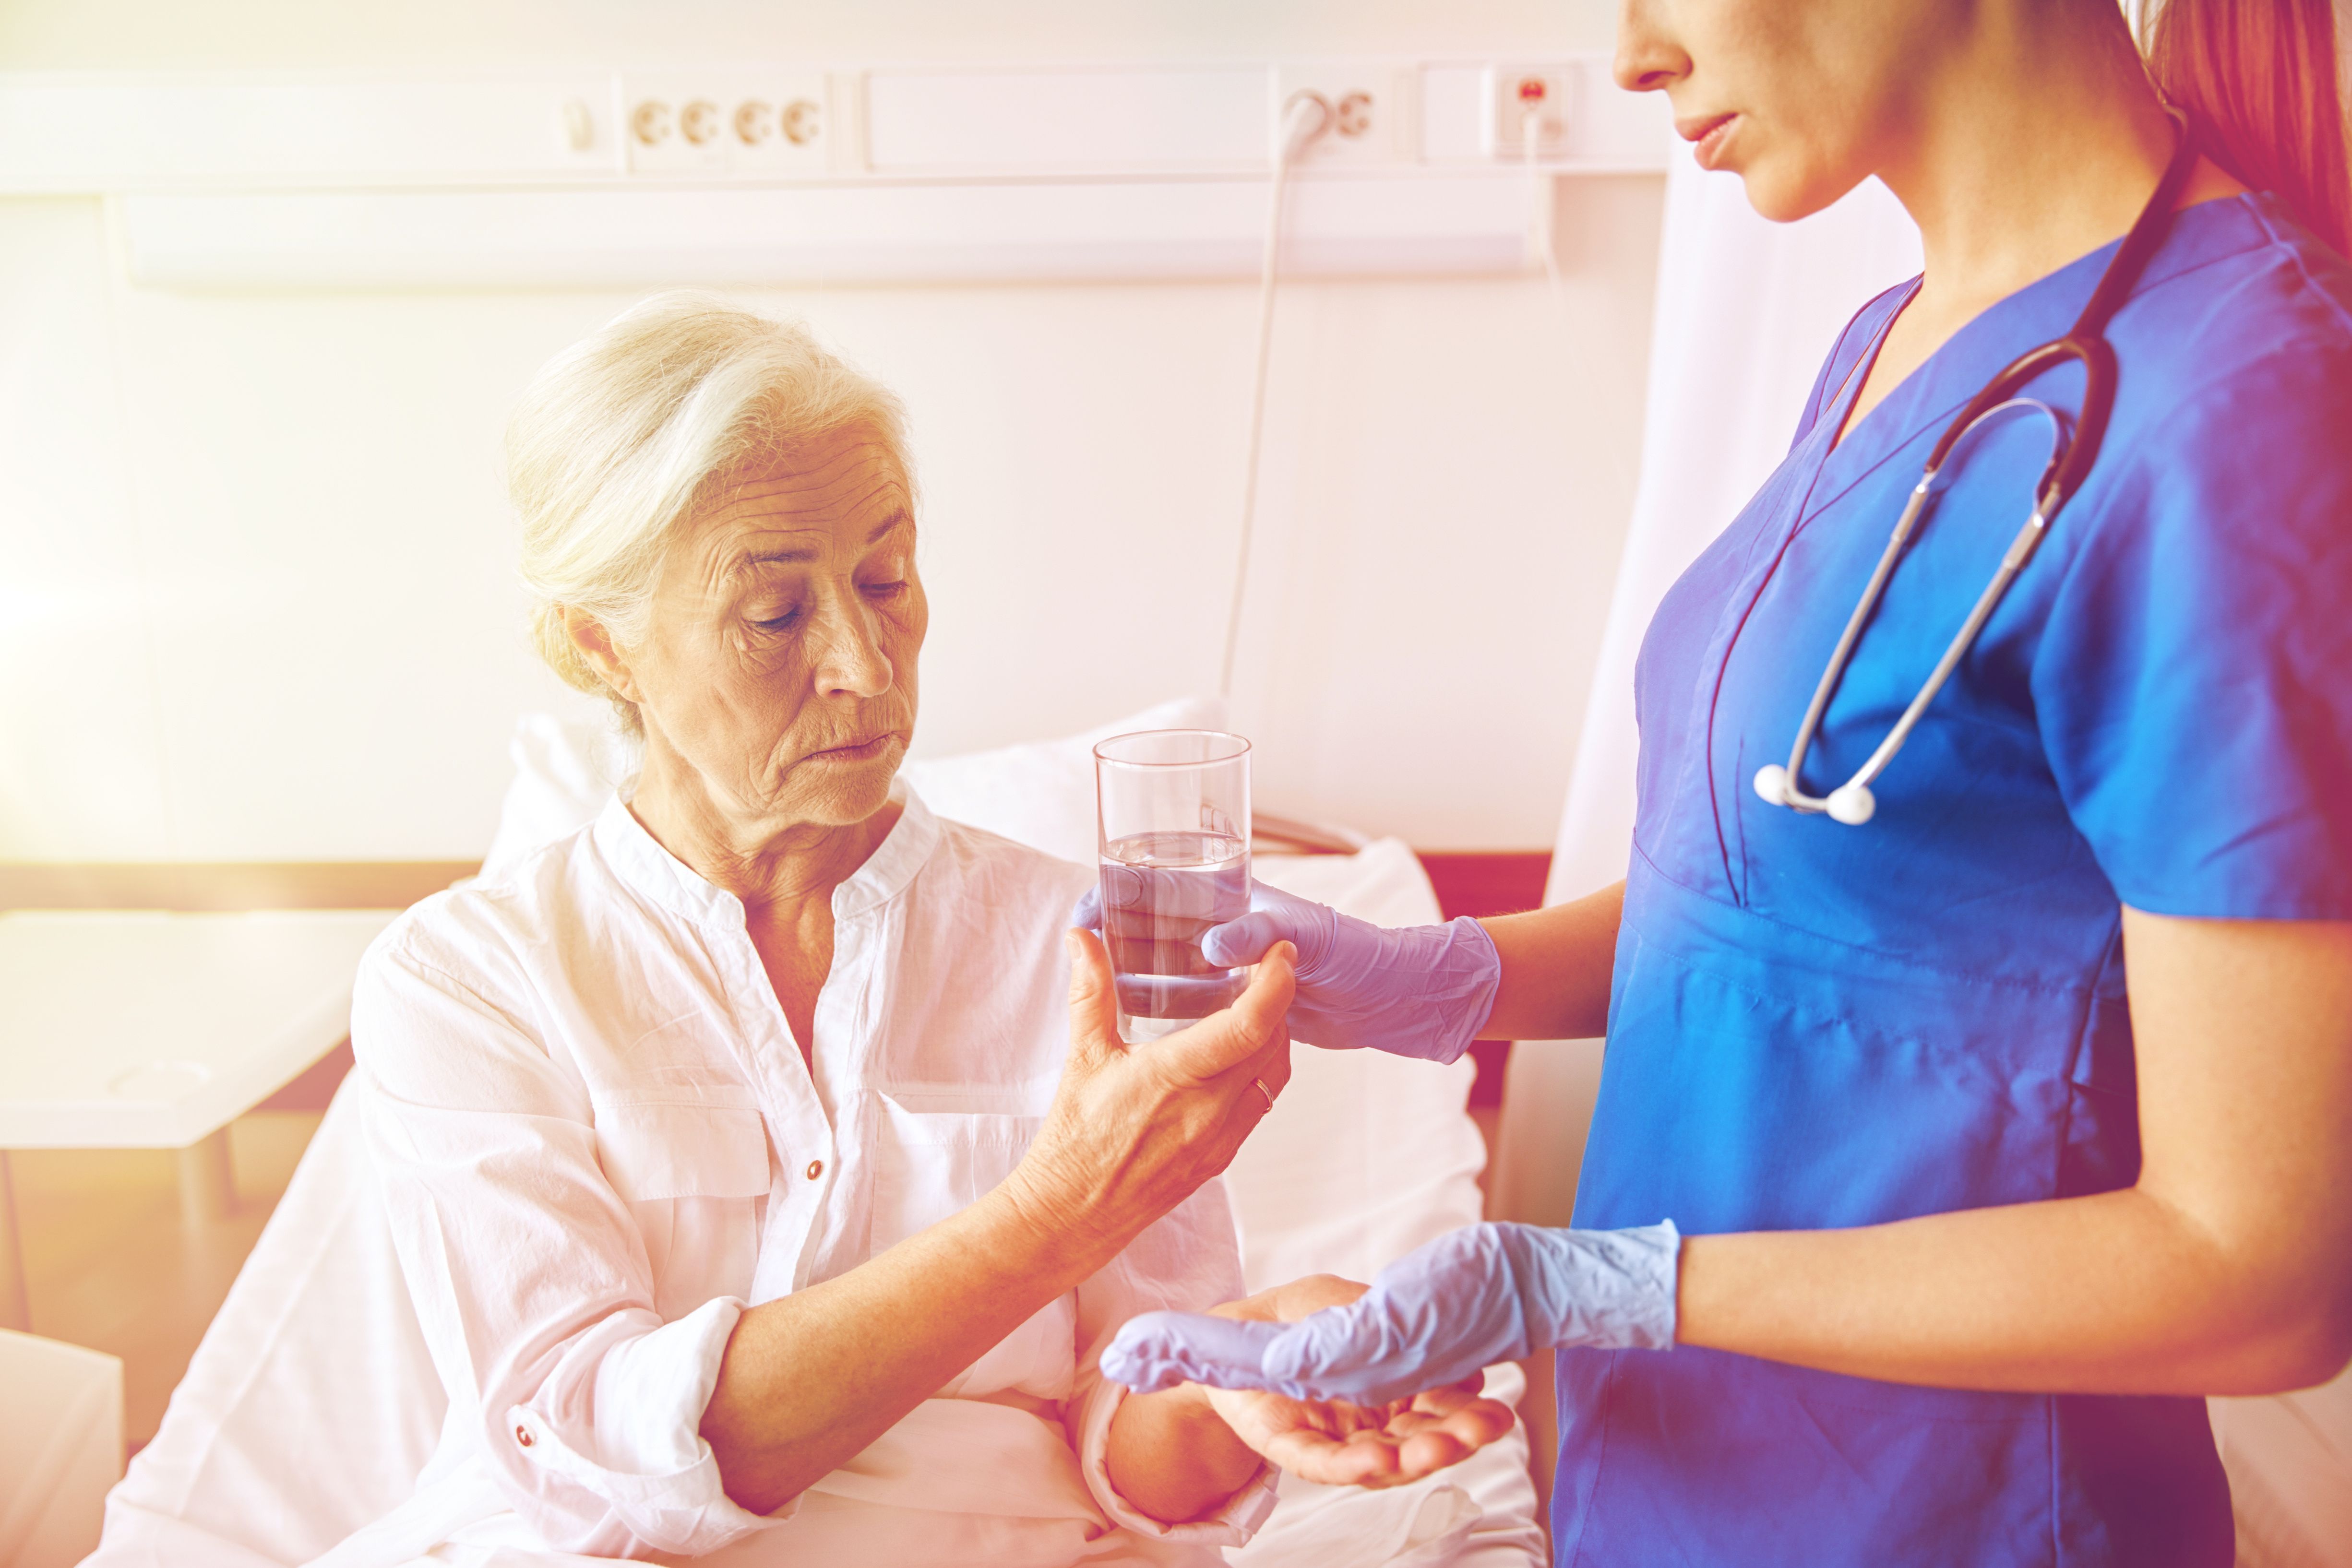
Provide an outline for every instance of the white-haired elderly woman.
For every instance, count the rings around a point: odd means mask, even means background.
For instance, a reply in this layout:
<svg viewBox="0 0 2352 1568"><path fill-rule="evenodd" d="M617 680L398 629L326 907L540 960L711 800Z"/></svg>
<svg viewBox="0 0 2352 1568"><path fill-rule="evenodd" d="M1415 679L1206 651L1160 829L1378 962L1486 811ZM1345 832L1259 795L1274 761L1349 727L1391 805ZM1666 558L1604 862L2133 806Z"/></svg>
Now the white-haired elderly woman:
<svg viewBox="0 0 2352 1568"><path fill-rule="evenodd" d="M454 1413L413 1500L340 1547L331 1562L544 1562L656 1555L773 1564L1213 1563L1273 1506L1263 1453L1317 1479L1385 1484L1427 1473L1507 1430L1510 1413L1457 1388L1372 1414L1194 1388L1130 1396L1095 1370L1098 1348L1136 1312L1230 1302L1242 1292L1234 1228L1215 1176L1287 1079L1288 955L1273 955L1234 1007L1150 1048L1120 1047L1100 945L1064 927L1088 872L932 815L894 776L911 733L928 604L916 567L917 503L898 402L796 329L691 295L641 305L550 363L528 393L509 441L539 649L572 685L609 695L643 751L635 793L501 882L429 899L388 930L362 967L352 1040L374 1090L371 1138L403 1267ZM1292 1318L1358 1289L1313 1280L1224 1311Z"/></svg>

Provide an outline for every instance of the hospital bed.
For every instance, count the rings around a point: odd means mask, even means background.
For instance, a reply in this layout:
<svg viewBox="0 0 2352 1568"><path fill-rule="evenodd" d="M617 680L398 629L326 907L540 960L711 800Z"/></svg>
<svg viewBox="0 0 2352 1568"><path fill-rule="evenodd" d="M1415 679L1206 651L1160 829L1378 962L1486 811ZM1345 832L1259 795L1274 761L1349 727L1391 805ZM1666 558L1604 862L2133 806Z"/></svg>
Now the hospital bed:
<svg viewBox="0 0 2352 1568"><path fill-rule="evenodd" d="M108 1500L105 1538L92 1568L273 1568L304 1563L404 1499L437 1440L446 1406L403 1284L360 1133L367 1081L355 1073L338 1091L292 1182L201 1345L156 1435ZM1465 1107L1474 1071L1468 1060L1444 1068L1371 1053L1298 1051L1292 1082L1228 1175L1251 1290L1318 1270L1363 1278L1419 1242L1479 1218L1483 1143ZM1462 1465L1411 1487L1378 1492L1316 1488L1284 1477L1280 1505L1257 1539L1229 1555L1245 1567L1530 1568L1545 1557L1524 1432L1517 1431ZM1215 722L1207 706L1175 704L1066 741L908 767L933 809L1076 859L1093 853L1090 746L1096 733ZM607 789L590 731L536 717L517 737L518 772L489 863L536 846L593 815ZM1351 854L1261 857L1261 876L1369 919L1396 925L1439 917L1429 883L1405 844L1385 839ZM1525 1385L1516 1367L1490 1373L1488 1393L1517 1404Z"/></svg>

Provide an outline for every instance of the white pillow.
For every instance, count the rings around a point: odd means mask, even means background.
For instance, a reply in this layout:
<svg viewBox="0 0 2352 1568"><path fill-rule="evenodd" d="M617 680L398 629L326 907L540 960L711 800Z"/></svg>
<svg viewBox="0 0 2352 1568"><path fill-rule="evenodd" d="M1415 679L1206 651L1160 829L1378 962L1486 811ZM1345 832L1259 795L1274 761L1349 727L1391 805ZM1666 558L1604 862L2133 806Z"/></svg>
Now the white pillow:
<svg viewBox="0 0 2352 1568"><path fill-rule="evenodd" d="M1485 1143L1465 1111L1475 1066L1467 1057L1444 1066L1366 1051L1328 1051L1297 1045L1291 1052L1292 1079L1261 1128L1243 1145L1228 1172L1228 1185L1243 1239L1244 1279L1253 1291L1307 1273L1330 1272L1362 1281L1417 1245L1483 1217L1477 1179L1485 1166ZM1383 926L1433 924L1441 918L1436 896L1417 858L1401 840L1387 837L1351 855L1254 855L1252 873L1257 879Z"/></svg>
<svg viewBox="0 0 2352 1568"><path fill-rule="evenodd" d="M1225 1176L1242 1239L1244 1279L1252 1291L1314 1271L1368 1280L1383 1265L1437 1235L1480 1219L1484 1144L1465 1109L1475 1067L1466 1059L1445 1067L1368 1051L1292 1048L1292 1077L1272 1113L1237 1154ZM1547 1555L1524 1427L1455 1466L1405 1487L1373 1492L1316 1486L1283 1475L1277 1509L1250 1545L1226 1553L1236 1568L1315 1568L1341 1563L1418 1568L1540 1568ZM1384 925L1434 922L1440 910L1417 856L1391 837L1351 855L1253 857L1259 879ZM1519 1367L1506 1364L1488 1369L1486 1394L1517 1407L1526 1389Z"/></svg>
<svg viewBox="0 0 2352 1568"><path fill-rule="evenodd" d="M478 875L482 882L499 882L539 850L596 819L623 779L635 770L634 748L606 722L569 719L537 711L520 716L509 750L517 769L502 801L499 823Z"/></svg>

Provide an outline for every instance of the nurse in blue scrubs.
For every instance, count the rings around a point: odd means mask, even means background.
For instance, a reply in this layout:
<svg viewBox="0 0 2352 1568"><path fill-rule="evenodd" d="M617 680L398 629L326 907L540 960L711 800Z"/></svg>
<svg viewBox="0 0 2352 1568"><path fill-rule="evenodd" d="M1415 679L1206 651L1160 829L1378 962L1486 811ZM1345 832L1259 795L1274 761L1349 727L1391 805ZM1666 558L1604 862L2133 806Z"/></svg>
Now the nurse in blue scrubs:
<svg viewBox="0 0 2352 1568"><path fill-rule="evenodd" d="M1581 902L1481 924L1382 931L1273 893L1208 944L1226 962L1297 943L1299 1040L1451 1059L1475 1036L1608 1040L1573 1229L1475 1226L1409 1255L1354 1302L1286 1326L1155 1314L1128 1325L1104 1364L1142 1388L1188 1380L1378 1401L1559 1345L1555 1544L1561 1564L2229 1564L2232 1521L2201 1399L2321 1383L2352 1358L2352 291L2344 139L2328 0L2169 0L2146 68L2114 0L1627 0L1616 68L1624 88L1665 92L1703 163L1738 173L1767 217L1799 218L1877 174L1919 222L1926 275L1864 306L1830 350L1783 465L1664 601L1638 663L1640 813L1626 881ZM2091 466L1852 821L1763 798L1939 435L2004 365L2074 328L2113 267L2116 291L2091 316L2116 367L2112 413ZM2032 510L2052 454L2052 422L2030 409L1969 438L1866 618L1792 786L1814 802L1855 775L1925 685ZM2085 372L2071 354L2018 389L2085 437ZM2116 259L2144 214L2145 253Z"/></svg>

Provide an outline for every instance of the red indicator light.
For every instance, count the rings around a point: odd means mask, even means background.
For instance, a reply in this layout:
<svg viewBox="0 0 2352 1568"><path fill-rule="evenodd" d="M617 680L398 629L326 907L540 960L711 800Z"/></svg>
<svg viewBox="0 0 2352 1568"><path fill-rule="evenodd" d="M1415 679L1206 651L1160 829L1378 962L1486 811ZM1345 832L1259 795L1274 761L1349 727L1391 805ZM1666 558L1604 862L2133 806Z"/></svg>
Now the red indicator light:
<svg viewBox="0 0 2352 1568"><path fill-rule="evenodd" d="M1528 78L1521 80L1517 87L1517 96L1523 103L1539 103L1547 95L1546 84L1539 78Z"/></svg>

